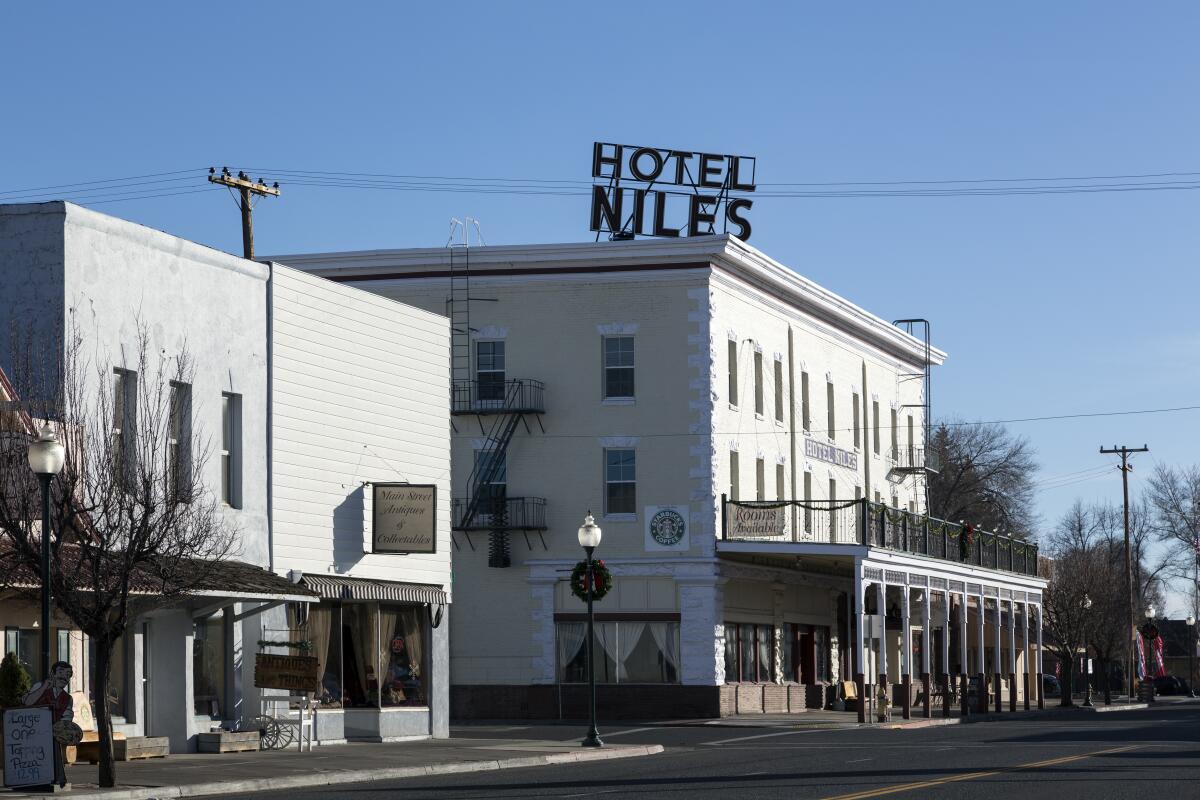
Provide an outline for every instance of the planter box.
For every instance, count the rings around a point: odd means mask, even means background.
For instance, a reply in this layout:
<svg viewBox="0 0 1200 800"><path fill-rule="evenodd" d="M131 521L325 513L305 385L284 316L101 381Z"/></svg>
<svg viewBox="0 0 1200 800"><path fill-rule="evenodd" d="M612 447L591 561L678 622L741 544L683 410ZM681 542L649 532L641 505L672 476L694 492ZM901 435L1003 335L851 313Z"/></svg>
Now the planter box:
<svg viewBox="0 0 1200 800"><path fill-rule="evenodd" d="M788 684L788 704L790 713L799 713L806 711L806 686L801 684Z"/></svg>
<svg viewBox="0 0 1200 800"><path fill-rule="evenodd" d="M780 714L788 712L788 687L783 685L773 684L764 684L762 699L763 712L769 714L776 713Z"/></svg>
<svg viewBox="0 0 1200 800"><path fill-rule="evenodd" d="M738 714L755 713L763 713L763 693L761 684L737 684L736 689L736 709Z"/></svg>
<svg viewBox="0 0 1200 800"><path fill-rule="evenodd" d="M218 753L252 751L259 751L260 737L259 731L237 732L223 732L197 733L198 747L198 753Z"/></svg>

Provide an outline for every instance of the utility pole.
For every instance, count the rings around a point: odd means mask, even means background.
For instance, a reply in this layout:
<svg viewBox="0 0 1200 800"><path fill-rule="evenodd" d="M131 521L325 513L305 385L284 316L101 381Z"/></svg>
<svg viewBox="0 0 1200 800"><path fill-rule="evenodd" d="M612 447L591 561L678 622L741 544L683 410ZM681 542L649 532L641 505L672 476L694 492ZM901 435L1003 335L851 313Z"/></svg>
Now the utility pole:
<svg viewBox="0 0 1200 800"><path fill-rule="evenodd" d="M278 181L269 187L260 179L253 182L245 172L240 172L234 177L225 166L219 175L210 166L208 180L213 183L237 189L240 195L240 207L242 224L244 259L253 260L254 256L251 196L280 196Z"/></svg>
<svg viewBox="0 0 1200 800"><path fill-rule="evenodd" d="M1128 623L1126 649L1126 672L1129 691L1128 696L1132 702L1135 693L1134 680L1134 645L1135 637L1134 598L1131 553L1129 511L1128 473L1133 469L1127 459L1131 453L1149 452L1148 445L1141 448L1116 447L1110 449L1100 448L1100 454L1120 454L1121 464L1119 468L1122 472L1123 486L1124 549L1126 581L1128 597L1127 601Z"/></svg>

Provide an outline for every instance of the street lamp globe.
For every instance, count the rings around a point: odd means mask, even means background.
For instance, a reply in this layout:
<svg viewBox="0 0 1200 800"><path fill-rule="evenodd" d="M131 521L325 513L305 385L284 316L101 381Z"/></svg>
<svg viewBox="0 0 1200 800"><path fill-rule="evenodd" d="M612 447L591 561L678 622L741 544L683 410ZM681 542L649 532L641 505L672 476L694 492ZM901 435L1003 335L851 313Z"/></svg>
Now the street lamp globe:
<svg viewBox="0 0 1200 800"><path fill-rule="evenodd" d="M592 515L589 511L585 518L583 524L578 530L578 541L581 547L590 552L600 544L602 537L602 529L596 524Z"/></svg>
<svg viewBox="0 0 1200 800"><path fill-rule="evenodd" d="M46 424L42 429L36 441L29 446L27 458L31 469L37 475L56 475L61 471L65 458L65 448L57 441L54 431L50 425Z"/></svg>
<svg viewBox="0 0 1200 800"><path fill-rule="evenodd" d="M1189 628L1195 626L1196 619L1194 615L1190 614L1186 619L1186 624Z"/></svg>
<svg viewBox="0 0 1200 800"><path fill-rule="evenodd" d="M1093 603L1090 597L1085 593L1083 600L1083 608L1088 609L1092 607Z"/></svg>
<svg viewBox="0 0 1200 800"><path fill-rule="evenodd" d="M1156 610L1152 604L1146 608L1145 613L1147 620L1153 620L1156 615Z"/></svg>

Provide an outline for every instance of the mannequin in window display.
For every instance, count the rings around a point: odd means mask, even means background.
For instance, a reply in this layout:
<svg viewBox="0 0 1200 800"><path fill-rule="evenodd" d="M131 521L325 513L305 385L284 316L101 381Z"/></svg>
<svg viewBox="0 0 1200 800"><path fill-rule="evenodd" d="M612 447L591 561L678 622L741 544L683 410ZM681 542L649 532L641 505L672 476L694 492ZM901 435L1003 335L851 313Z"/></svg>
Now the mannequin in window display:
<svg viewBox="0 0 1200 800"><path fill-rule="evenodd" d="M419 676L415 667L410 661L403 638L397 635L390 642L390 657L386 677L385 690L388 705L404 705L419 702Z"/></svg>

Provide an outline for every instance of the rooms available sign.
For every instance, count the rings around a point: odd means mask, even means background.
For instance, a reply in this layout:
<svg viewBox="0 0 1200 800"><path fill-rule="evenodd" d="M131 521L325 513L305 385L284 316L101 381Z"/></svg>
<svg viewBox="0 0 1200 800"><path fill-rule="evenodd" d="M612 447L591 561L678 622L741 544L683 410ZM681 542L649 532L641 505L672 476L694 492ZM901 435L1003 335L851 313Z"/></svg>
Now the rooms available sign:
<svg viewBox="0 0 1200 800"><path fill-rule="evenodd" d="M372 484L372 553L436 553L436 486L411 484Z"/></svg>

